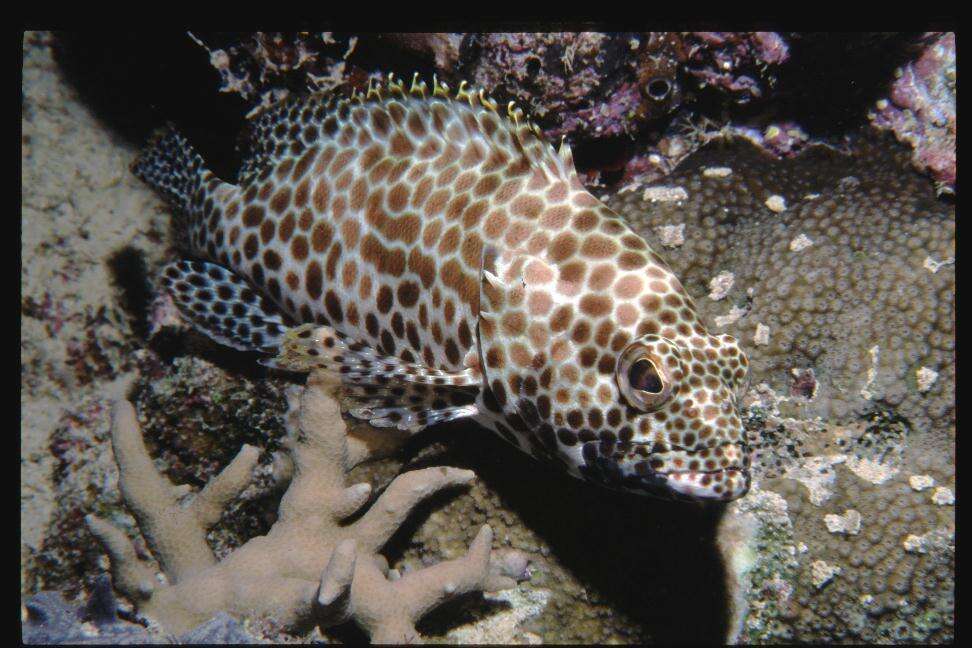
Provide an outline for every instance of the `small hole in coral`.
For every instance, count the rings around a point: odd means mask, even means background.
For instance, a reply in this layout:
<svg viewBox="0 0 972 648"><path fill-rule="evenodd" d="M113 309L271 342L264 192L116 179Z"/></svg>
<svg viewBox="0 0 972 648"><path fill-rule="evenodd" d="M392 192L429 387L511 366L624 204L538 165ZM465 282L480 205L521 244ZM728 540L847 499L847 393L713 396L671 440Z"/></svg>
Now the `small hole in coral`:
<svg viewBox="0 0 972 648"><path fill-rule="evenodd" d="M659 101L666 99L671 92L672 86L669 80L664 78L656 78L649 82L646 87L648 95L654 100Z"/></svg>

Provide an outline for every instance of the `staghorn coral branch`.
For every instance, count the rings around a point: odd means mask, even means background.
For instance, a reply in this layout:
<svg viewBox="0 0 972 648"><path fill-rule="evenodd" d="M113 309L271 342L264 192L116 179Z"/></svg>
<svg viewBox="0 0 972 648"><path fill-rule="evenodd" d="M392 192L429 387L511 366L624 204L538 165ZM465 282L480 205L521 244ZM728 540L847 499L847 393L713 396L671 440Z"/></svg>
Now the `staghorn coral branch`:
<svg viewBox="0 0 972 648"><path fill-rule="evenodd" d="M208 483L197 495L188 508L202 527L208 530L218 522L224 510L249 484L261 451L254 446L244 445L229 465Z"/></svg>
<svg viewBox="0 0 972 648"><path fill-rule="evenodd" d="M351 486L339 493L328 502L332 516L335 521L341 521L351 516L364 506L370 497L372 492L372 488L370 484L363 482Z"/></svg>
<svg viewBox="0 0 972 648"><path fill-rule="evenodd" d="M408 617L416 621L446 600L457 597L472 591L482 590L489 575L490 550L493 534L489 525L483 525L464 557L442 562L424 569L409 573L391 585L391 589L400 594L409 593L404 597Z"/></svg>
<svg viewBox="0 0 972 648"><path fill-rule="evenodd" d="M368 503L372 490L367 482L346 486L346 474L357 461L384 446L350 438L334 396L337 386L313 374L302 392L289 392L287 455L275 458L282 482L289 482L280 504L278 518L267 535L252 538L217 563L205 542L205 529L217 522L222 510L247 484L259 451L248 446L184 508L177 504L174 487L156 471L142 441L132 405L124 402L116 405L111 434L119 466L122 491L169 580L169 584L153 583L154 572L138 559L131 543L120 529L89 515L89 526L108 551L118 588L136 603L140 612L160 622L170 633L186 632L221 611L242 616L272 617L279 625L302 632L315 623L327 627L353 618L375 641L420 642L414 623L439 603L470 590L513 586L514 580L502 575L490 553L492 534L488 526L482 528L466 556L391 580L387 560L377 552L421 500L447 487L467 483L475 477L472 471L441 467L407 472L396 477L368 511L352 525L342 521Z"/></svg>
<svg viewBox="0 0 972 648"><path fill-rule="evenodd" d="M397 476L363 517L351 526L351 532L357 539L363 551L374 553L381 549L391 536L401 525L416 505L424 499L443 489L454 486L467 484L474 479L475 475L472 471L448 467L434 467L408 472Z"/></svg>
<svg viewBox="0 0 972 648"><path fill-rule="evenodd" d="M338 544L322 574L317 596L317 603L321 608L320 619L327 625L335 625L346 621L350 616L350 590L356 566L356 554L357 550L354 540L349 539Z"/></svg>
<svg viewBox="0 0 972 648"><path fill-rule="evenodd" d="M297 447L294 452L295 468L298 472L318 472L326 475L333 484L342 486L346 467L345 463L346 453L345 428L340 415L340 408L335 395L340 386L329 375L321 373L312 373L308 378L307 384L299 399L299 433L296 440ZM336 421L342 422L335 426Z"/></svg>
<svg viewBox="0 0 972 648"><path fill-rule="evenodd" d="M374 560L369 563L359 563L352 587L351 602L354 618L369 633L374 643L414 643L420 640L414 624L434 608L448 600L473 591L482 590L486 581L490 578L489 568L492 531L488 525L483 525L465 556L410 573L394 581L386 579L381 561ZM509 586L516 585L511 581Z"/></svg>
<svg viewBox="0 0 972 648"><path fill-rule="evenodd" d="M133 406L128 401L119 401L113 407L111 433L113 450L119 470L119 482L122 495L135 517L143 534L153 547L166 575L176 582L214 564L215 558L205 539L205 533L193 514L179 507L173 495L173 485L157 471L145 448Z"/></svg>
<svg viewBox="0 0 972 648"><path fill-rule="evenodd" d="M154 571L139 558L131 541L123 531L114 525L92 514L85 516L85 521L90 531L101 543L109 555L113 581L116 587L126 596L135 601L148 600L154 589L155 578Z"/></svg>

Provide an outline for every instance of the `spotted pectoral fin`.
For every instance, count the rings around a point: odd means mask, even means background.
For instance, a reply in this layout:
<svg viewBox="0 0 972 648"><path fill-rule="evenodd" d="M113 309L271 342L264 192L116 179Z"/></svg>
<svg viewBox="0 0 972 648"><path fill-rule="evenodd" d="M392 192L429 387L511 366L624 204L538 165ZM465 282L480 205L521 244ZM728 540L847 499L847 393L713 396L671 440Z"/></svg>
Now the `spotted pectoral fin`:
<svg viewBox="0 0 972 648"><path fill-rule="evenodd" d="M388 385L354 385L346 387L345 394L354 404L349 410L350 416L370 422L374 427L395 427L401 430L416 432L428 426L477 415L479 410L476 404L477 387L446 387L413 383Z"/></svg>
<svg viewBox="0 0 972 648"><path fill-rule="evenodd" d="M379 427L392 427L413 432L438 423L475 415L479 412L475 402L479 390L477 373L472 369L455 372L448 372L417 365L381 355L366 344L354 341L326 326L308 324L293 328L285 334L276 357L262 362L273 367L296 371L324 370L338 376L345 385L345 394L352 404L348 414Z"/></svg>
<svg viewBox="0 0 972 648"><path fill-rule="evenodd" d="M552 332L550 324L555 305L553 290L558 272L541 257L515 252L495 253L489 250L484 255L481 277L480 309L477 332L483 372L487 377L481 401L484 409L503 413L506 423L517 429L535 431L550 428L550 410L548 397L546 407L537 408L538 385L546 390L555 378L555 366L569 360L572 354L569 340L563 340L560 334Z"/></svg>
<svg viewBox="0 0 972 648"><path fill-rule="evenodd" d="M428 367L381 354L366 343L354 340L328 326L305 324L286 331L280 343L276 356L262 363L270 366L295 371L325 370L337 374L346 384L377 385L408 383L457 387L478 385L479 381L478 373L472 368L454 371L447 371Z"/></svg>
<svg viewBox="0 0 972 648"><path fill-rule="evenodd" d="M184 260L167 265L163 272L163 283L182 314L200 331L217 342L242 351L266 351L279 345L290 324L272 301L258 292L244 279L222 266L208 262Z"/></svg>
<svg viewBox="0 0 972 648"><path fill-rule="evenodd" d="M482 365L487 376L492 370L502 370L512 359L509 354L515 350L517 364L537 371L548 362L550 334L545 333L547 321L554 304L551 287L558 272L539 257L515 252L498 252L488 248L484 254L482 265L477 333ZM521 362L524 356L530 359L526 362Z"/></svg>

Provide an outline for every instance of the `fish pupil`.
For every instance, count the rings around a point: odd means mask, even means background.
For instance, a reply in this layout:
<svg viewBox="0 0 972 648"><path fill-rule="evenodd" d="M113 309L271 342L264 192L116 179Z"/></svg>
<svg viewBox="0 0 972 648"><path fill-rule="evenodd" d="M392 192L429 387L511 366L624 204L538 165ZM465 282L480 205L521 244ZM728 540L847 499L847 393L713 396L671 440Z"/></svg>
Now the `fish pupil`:
<svg viewBox="0 0 972 648"><path fill-rule="evenodd" d="M658 373L656 368L650 360L644 359L640 359L631 366L628 375L629 383L634 389L648 392L653 394L657 394L661 392L663 387L661 378Z"/></svg>

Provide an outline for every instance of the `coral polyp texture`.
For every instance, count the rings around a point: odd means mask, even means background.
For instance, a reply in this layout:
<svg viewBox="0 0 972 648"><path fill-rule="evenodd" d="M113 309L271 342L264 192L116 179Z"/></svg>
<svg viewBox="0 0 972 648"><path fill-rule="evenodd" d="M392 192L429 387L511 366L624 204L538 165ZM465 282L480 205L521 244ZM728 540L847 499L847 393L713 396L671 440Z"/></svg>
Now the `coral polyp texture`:
<svg viewBox="0 0 972 648"><path fill-rule="evenodd" d="M801 392L805 414L842 422L881 405L894 408L915 428L940 436L954 424L954 209L938 201L924 179L902 168L902 153L886 143L861 142L852 157L819 147L794 160L775 160L743 142L733 147L731 155L716 144L688 159L663 185L681 191L680 200L647 202L645 189L628 192L608 202L649 239L665 250L666 258L691 294L710 295L714 277L732 274L732 285L717 298L702 298L697 303L717 328L747 343L754 375L781 393ZM665 227L681 226L683 241L666 245L661 237ZM817 385L804 388L791 370L813 369ZM937 380L918 390L917 377L922 368L936 372ZM759 325L768 330L765 340L757 337Z"/></svg>
<svg viewBox="0 0 972 648"><path fill-rule="evenodd" d="M731 636L740 641L943 641L953 637L955 440L954 269L954 208L936 199L931 183L909 169L907 153L884 139L856 141L850 156L817 146L790 160L776 160L743 142L713 144L692 156L664 181L664 193L649 187L627 192L608 202L648 238L666 247L668 259L692 293L709 295L698 303L718 331L728 331L746 343L756 380L743 402L754 447L753 493L730 508L719 536L736 600ZM676 199L649 201L662 194Z"/></svg>
<svg viewBox="0 0 972 648"><path fill-rule="evenodd" d="M221 612L247 617L267 617L284 628L297 629L319 624L325 627L353 619L376 642L410 643L420 639L414 623L444 601L474 591L512 588L517 581L499 572L512 561L499 554L491 567L492 532L487 525L480 530L465 556L403 575L391 571L379 552L419 502L445 488L464 484L474 478L472 471L441 467L410 471L396 477L370 507L365 507L373 492L368 482L346 486L344 474L369 456L369 439L346 435L337 400L331 394L333 386L312 376L299 397L291 392L293 410L289 416L288 454L277 456L280 476L290 480L275 522L266 535L252 538L218 561L205 536L219 520L225 508L249 484L260 453L254 446L244 446L233 460L185 505L179 502L189 489L174 485L157 472L145 448L132 405L122 400L113 409L112 445L119 468L121 492L158 561L160 571L141 557L123 529L91 514L87 525L109 553L114 585L137 605L138 611L176 635L187 632Z"/></svg>

